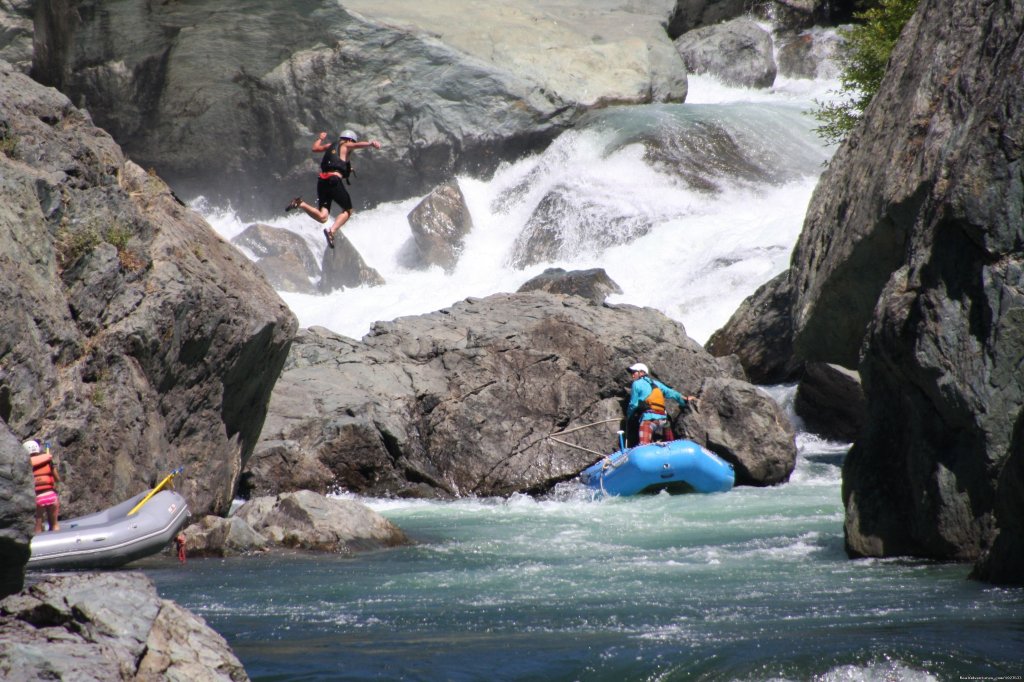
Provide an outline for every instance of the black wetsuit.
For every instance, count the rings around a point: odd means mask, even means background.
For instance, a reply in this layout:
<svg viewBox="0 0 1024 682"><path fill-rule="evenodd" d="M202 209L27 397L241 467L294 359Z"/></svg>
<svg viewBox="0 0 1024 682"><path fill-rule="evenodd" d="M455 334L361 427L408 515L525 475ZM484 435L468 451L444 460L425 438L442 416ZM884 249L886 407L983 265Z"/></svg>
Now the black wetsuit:
<svg viewBox="0 0 1024 682"><path fill-rule="evenodd" d="M343 211L351 211L353 206L352 201L344 185L343 178L348 178L351 172L351 165L349 161L340 159L339 152L341 144L340 140L331 145L325 152L321 162L321 173L317 184L318 208L327 208L329 212L333 202L337 202ZM334 173L341 173L340 177Z"/></svg>

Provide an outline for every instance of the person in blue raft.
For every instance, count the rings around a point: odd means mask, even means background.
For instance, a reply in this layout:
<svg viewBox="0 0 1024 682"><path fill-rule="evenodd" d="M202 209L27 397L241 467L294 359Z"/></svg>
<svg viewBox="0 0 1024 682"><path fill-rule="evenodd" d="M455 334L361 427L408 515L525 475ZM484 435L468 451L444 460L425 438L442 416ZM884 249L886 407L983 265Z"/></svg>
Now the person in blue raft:
<svg viewBox="0 0 1024 682"><path fill-rule="evenodd" d="M628 368L632 381L626 419L628 430L632 431L632 425L638 421L638 445L645 445L657 440L670 441L675 439L668 417L666 406L668 398L674 400L684 409L697 402L694 396L684 396L679 392L650 376L649 370L646 364L637 362Z"/></svg>

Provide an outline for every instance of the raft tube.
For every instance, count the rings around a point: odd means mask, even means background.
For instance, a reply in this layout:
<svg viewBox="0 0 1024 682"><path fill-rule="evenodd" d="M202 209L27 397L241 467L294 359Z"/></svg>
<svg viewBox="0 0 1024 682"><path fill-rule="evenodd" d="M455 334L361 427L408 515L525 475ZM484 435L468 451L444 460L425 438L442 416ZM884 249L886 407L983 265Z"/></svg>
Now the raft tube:
<svg viewBox="0 0 1024 682"><path fill-rule="evenodd" d="M156 553L171 542L187 521L188 511L186 500L173 490L160 490L149 499L130 517L129 512L150 493L147 491L106 510L94 514L60 521L60 530L41 533L33 536L27 569L58 569L113 568Z"/></svg>
<svg viewBox="0 0 1024 682"><path fill-rule="evenodd" d="M685 493L690 492L709 493L730 491L735 481L733 466L698 444L688 440L676 440L664 443L653 443L619 451L592 465L580 473L580 480L590 487L612 495L624 496L659 492L664 489L671 493Z"/></svg>

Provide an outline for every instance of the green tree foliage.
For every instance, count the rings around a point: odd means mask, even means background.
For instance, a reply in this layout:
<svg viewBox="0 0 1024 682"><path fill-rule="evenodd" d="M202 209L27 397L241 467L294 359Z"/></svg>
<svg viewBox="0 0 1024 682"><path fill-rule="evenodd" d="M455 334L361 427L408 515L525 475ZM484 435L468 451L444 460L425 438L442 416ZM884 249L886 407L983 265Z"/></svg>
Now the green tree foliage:
<svg viewBox="0 0 1024 682"><path fill-rule="evenodd" d="M821 125L815 131L831 144L841 141L855 125L876 93L886 70L891 52L904 26L917 8L919 0L873 0L872 6L854 16L860 23L841 31L845 41L838 58L841 71L839 97L832 103L815 102L819 108L813 113Z"/></svg>

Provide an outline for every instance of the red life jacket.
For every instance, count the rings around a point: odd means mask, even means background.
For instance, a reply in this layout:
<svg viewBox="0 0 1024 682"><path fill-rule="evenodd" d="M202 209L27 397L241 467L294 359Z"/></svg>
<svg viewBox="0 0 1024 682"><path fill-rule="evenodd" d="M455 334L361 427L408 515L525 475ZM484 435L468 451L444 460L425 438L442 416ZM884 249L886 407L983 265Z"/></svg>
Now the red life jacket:
<svg viewBox="0 0 1024 682"><path fill-rule="evenodd" d="M47 453L40 454L31 456L31 461L35 483L35 491L37 495L49 491L55 491L55 477L52 465L52 455Z"/></svg>

